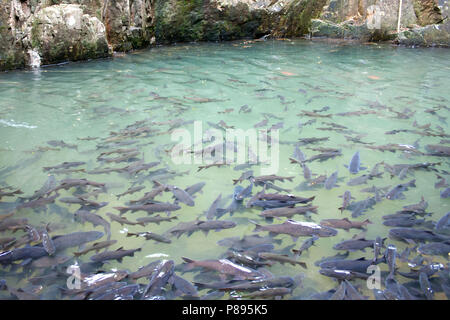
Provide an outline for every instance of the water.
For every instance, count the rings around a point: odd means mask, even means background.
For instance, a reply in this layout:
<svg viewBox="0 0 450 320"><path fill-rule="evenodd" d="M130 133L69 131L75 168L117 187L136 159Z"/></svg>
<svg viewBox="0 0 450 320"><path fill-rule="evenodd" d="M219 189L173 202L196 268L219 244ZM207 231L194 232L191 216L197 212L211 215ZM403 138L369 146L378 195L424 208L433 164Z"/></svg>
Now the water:
<svg viewBox="0 0 450 320"><path fill-rule="evenodd" d="M432 132L448 132L447 120L448 116L450 55L446 49L411 49L380 45L359 45L336 42L270 41L257 43L188 44L154 48L111 59L0 74L0 184L20 188L29 197L44 184L48 175L41 167L57 165L65 161L85 161L84 169L88 171L101 167L124 167L126 163L101 164L96 159L100 152L96 147L114 131L118 131L138 121L145 120L156 132L145 138L140 138L137 144L145 162L161 161L160 165L133 177L118 173L95 175L81 172L55 175L57 179L80 178L106 183L107 191L94 200L108 202L107 206L95 212L103 217L108 212L119 213L113 207L125 205L127 201L139 198L153 187L152 179L184 188L198 182L206 182L203 192L195 195L195 206L191 207L181 204L182 209L173 213L179 220L145 226L121 226L115 222L111 223L112 238L119 242L110 249L143 247L134 257L125 257L122 263L115 261L107 263L106 269L127 269L132 271L157 259L151 255L160 254L180 265L183 257L199 260L219 258L228 248L216 245L220 239L251 234L255 226L248 219L267 224L258 214L260 210L255 207L221 217L238 223L235 228L204 234L198 231L191 236L184 235L168 244L126 237L126 232L149 231L161 234L181 221L192 221L201 215L220 194L228 200L220 205L227 206L234 187L231 179L237 179L243 171L232 170L234 166L214 167L197 172L199 164L174 165L167 151L175 144L168 132L170 125L158 125L154 123L178 119L189 122L181 127L194 134L193 121L201 121L204 132L209 126L207 122L216 123L222 120L229 126L247 130L264 119L263 113L270 113L281 119L270 117L266 129L279 122L284 122L280 130L279 169L273 174L296 177L292 182L276 183L280 187L290 189L291 193L305 197L316 196L313 205L319 206L318 215L311 215L311 220L318 223L323 219L351 217L351 211L339 212L344 191L349 189L356 200L363 200L370 195L359 190L370 186L385 187L415 179L417 187L404 192L406 199L380 202L355 220L370 219L373 223L368 226L366 239L388 236L389 227L383 226L381 216L399 211L403 206L419 202L422 195L429 204L428 209L434 222L450 210L448 199L441 199L433 185L437 180L434 171L413 170L404 181L385 172L382 178L376 178L361 186L346 186L348 180L355 177L345 168L355 151L360 150L362 165L368 169L357 174L369 173L375 164L383 161L391 165L404 163L441 162L436 168L441 172L449 168L446 158L376 150L346 140L344 133L317 129L327 127L323 122L333 122L354 131L353 137L362 134L361 140L377 146L386 144L419 145L418 150L424 153L426 144L438 144L442 138L404 132L387 136L386 131L398 129L413 129L414 119L420 125L431 124ZM310 294L335 288L337 282L319 274L314 262L337 253L331 246L358 233L360 229L347 232L341 229L335 237L319 239L313 247L299 258L309 266L306 270L296 266L276 264L268 269L275 275L304 275L303 285L285 298L307 298ZM306 189L302 170L298 164L291 164L289 160L294 150L293 142L308 137L328 137L329 141L300 147L307 157L319 153L307 147L325 147L341 149L343 155L323 162L314 161L307 165L315 175L328 175L338 170L338 186L328 191L322 185ZM72 214L80 207L57 201L38 214L31 209L21 209L14 217L26 217L34 226L50 222L63 224L65 229L53 231L52 235L84 230L103 230L88 223L83 225L73 221ZM42 271L34 270L25 277L15 276L8 268L2 267L0 276L16 287L27 287L27 277L38 276ZM330 108L320 114L333 114L333 118L317 118L316 122L299 129L298 124L315 118L297 115L303 110L312 111L326 106ZM49 147L48 140L60 140L78 146L78 150L66 148L58 150L39 151L38 147ZM146 187L143 191L117 199L116 195L128 189L136 181ZM145 179L148 173L165 167L183 175L160 175ZM376 113L357 116L339 116L335 114L370 109ZM276 249L280 250L294 244L290 236L280 235L275 238L284 240ZM373 257L373 251L368 249L364 252L351 252L348 258ZM353 280L367 297L374 298L363 280ZM408 245L388 238L385 244L394 244L401 251ZM147 216L144 211L124 215L130 220ZM171 192L155 198L160 201L172 201ZM61 197L71 196L75 189L59 191ZM209 103L191 100L201 97L215 100ZM238 112L244 104L251 108L250 113ZM434 262L447 263L443 257L432 256ZM298 215L293 218L300 221L311 221L306 216ZM397 261L399 269L409 271L405 263ZM185 279L192 280L196 273L184 273ZM79 258L77 262L87 262L91 254ZM2 214L10 211L7 204L2 204ZM85 137L99 137L91 141L78 140ZM379 264L382 271L388 271L387 264ZM6 197L0 201L11 202L16 198ZM261 174L260 168L254 166L255 175ZM435 298L446 299L440 291ZM398 117L411 112L409 119ZM296 249L306 237L300 237ZM397 276L402 283L408 279ZM437 107L434 113L425 111ZM76 248L64 253L70 255Z"/></svg>

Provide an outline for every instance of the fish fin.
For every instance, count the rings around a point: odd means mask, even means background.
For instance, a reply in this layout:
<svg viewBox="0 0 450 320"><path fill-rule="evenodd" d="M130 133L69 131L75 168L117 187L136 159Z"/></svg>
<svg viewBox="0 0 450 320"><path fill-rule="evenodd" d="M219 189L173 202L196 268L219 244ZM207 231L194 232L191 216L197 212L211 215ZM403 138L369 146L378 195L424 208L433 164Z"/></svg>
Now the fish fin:
<svg viewBox="0 0 450 320"><path fill-rule="evenodd" d="M300 261L296 263L305 269L307 269L307 267L306 263L302 262L301 263Z"/></svg>

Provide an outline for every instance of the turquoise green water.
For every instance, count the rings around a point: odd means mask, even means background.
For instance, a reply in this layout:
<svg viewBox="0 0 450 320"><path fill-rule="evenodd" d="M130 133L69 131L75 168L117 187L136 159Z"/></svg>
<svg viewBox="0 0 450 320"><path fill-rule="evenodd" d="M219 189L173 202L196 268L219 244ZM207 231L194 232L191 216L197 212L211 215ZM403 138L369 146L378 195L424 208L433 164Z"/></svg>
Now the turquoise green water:
<svg viewBox="0 0 450 320"><path fill-rule="evenodd" d="M95 147L111 133L142 120L160 133L137 140L144 162L161 161L160 165L148 171L166 168L186 175L153 177L157 180L184 188L198 182L206 182L203 193L196 194L194 207L181 204L182 208L174 213L180 220L144 226L125 226L130 232L149 231L161 234L181 221L192 221L203 213L220 193L225 197L231 195L234 187L231 179L237 179L243 171L233 170L233 166L215 167L197 172L198 164L175 165L165 151L173 146L168 126L152 123L179 119L186 121L201 121L205 131L209 126L206 122L217 123L223 119L227 125L246 130L265 119L263 113L273 114L265 128L282 121L284 126L280 131L279 171L272 173L283 176L295 176L294 181L275 184L303 197L317 196L312 204L319 207L318 214L311 217L314 222L331 218L351 218L351 211L340 213L341 195L348 189L358 201L370 195L359 191L370 186L385 187L415 179L417 187L404 192L406 199L380 202L356 219L362 221L368 218L373 222L368 228L366 238L386 237L390 228L382 225L382 216L400 210L402 206L419 202L421 195L428 201L433 222L449 211L449 200L440 198L438 189L432 187L437 180L433 171L416 170L403 181L386 173L380 178L359 186L346 186L348 180L355 177L345 168L355 151L360 150L362 165L370 169L382 160L391 165L404 163L441 162L436 168L441 171L449 168L447 158L375 150L347 141L342 133L318 130L327 122L337 123L365 136L360 139L375 145L396 144L412 145L418 141L418 151L424 152L426 144L438 144L442 138L408 133L385 135L386 131L397 129L413 129L415 119L419 125L431 124L432 131L449 133L447 122L440 117L448 118L450 52L444 49L411 49L379 45L362 45L298 41L273 41L261 43L190 44L155 48L111 59L0 74L0 183L20 188L29 197L44 184L48 176L41 167L57 165L65 161L85 161L84 169L88 171L102 166L96 159L100 151ZM156 259L148 255L161 254L179 264L182 256L197 260L219 258L228 248L216 245L218 240L228 237L251 234L255 226L248 219L267 224L258 214L261 210L254 208L220 218L237 222L235 228L204 234L200 232L172 239L172 244L163 244L136 238L126 238L123 227L113 221L111 225L112 238L119 241L113 248L143 248L133 257L125 257L122 263L110 262L106 268L135 270ZM307 262L308 269L277 264L267 269L275 275L304 275L303 285L285 298L305 298L313 293L328 290L336 286L336 282L319 274L314 262L325 256L336 255L333 245L361 231L353 229L349 232L342 230L333 238L322 238L299 260ZM329 137L329 140L310 147L328 147L341 149L342 156L322 162L314 161L308 165L314 174L330 174L338 170L338 187L328 190L322 186L312 189L294 189L305 181L300 165L288 162L295 146L282 143L310 137ZM95 200L109 202L95 213L107 218L106 212L119 213L112 207L125 205L127 201L138 198L152 188L151 178L140 180L149 173L143 172L133 178L116 173L94 175L85 173L57 174L56 179L83 178L107 184L107 192ZM80 207L57 201L44 212L36 213L30 209L20 210L14 217L25 217L38 226L43 222L61 222L66 229L55 231L53 235L82 230L104 230L74 222L70 215ZM297 115L303 110L312 111L326 106L330 109L321 114L333 114L332 118L317 118L316 122L299 130L298 124L315 118ZM37 147L49 147L48 140L59 140L78 145L78 150L68 149L38 151ZM116 195L128 189L134 181L140 181L146 189L117 199ZM339 116L335 114L365 109L377 112L358 116ZM349 258L374 257L371 249L364 252L351 252ZM289 236L276 236L284 242L275 249L281 249L293 244ZM125 214L130 221L146 215L145 211ZM386 243L394 243L401 252L407 245L389 238ZM363 280L356 280L365 294L372 297ZM394 110L402 114L415 113L407 119L399 119ZM155 198L160 201L171 201L171 193ZM301 150L309 157L317 153L302 146ZM250 113L238 112L243 104L252 108ZM21 288L27 285L27 279L22 278L15 284ZM188 123L180 127L193 133L193 123ZM210 102L192 101L191 97L214 99ZM10 281L18 280L6 271L3 277ZM72 189L60 192L61 197L72 195ZM100 138L92 141L78 140L87 136ZM104 167L123 167L122 163L102 165ZM433 256L433 261L445 263L443 257ZM398 261L400 269L408 271L407 265ZM186 279L192 280L195 273L185 273ZM305 216L294 216L295 220L306 221ZM388 270L387 264L380 264L382 271ZM377 108L381 104L394 111ZM89 261L89 253L79 261ZM252 167L256 175L260 174L258 167ZM425 111L433 108L437 110L434 114ZM305 238L298 239L296 247L300 245ZM446 299L442 292L435 297ZM3 203L15 198L2 198ZM2 213L10 212L3 207Z"/></svg>

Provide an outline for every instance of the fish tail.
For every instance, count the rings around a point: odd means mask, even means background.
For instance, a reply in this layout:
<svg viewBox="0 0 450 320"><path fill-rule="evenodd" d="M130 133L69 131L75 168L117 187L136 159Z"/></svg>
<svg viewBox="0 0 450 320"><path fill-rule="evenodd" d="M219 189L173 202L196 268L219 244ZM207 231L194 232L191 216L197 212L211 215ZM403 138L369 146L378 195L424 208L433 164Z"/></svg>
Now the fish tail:
<svg viewBox="0 0 450 320"><path fill-rule="evenodd" d="M83 254L79 252L73 252L74 256L77 257L81 256Z"/></svg>
<svg viewBox="0 0 450 320"><path fill-rule="evenodd" d="M145 222L139 222L136 224L138 224L145 227L146 226ZM158 222L158 224L159 224L159 223Z"/></svg>
<svg viewBox="0 0 450 320"><path fill-rule="evenodd" d="M362 221L364 222L362 223L368 225L366 224L370 224L374 223L372 222L368 219L364 220L366 221Z"/></svg>
<svg viewBox="0 0 450 320"><path fill-rule="evenodd" d="M307 267L306 263L302 262L298 262L296 263L305 269L307 269Z"/></svg>
<svg viewBox="0 0 450 320"><path fill-rule="evenodd" d="M181 257L183 258L181 259L187 263L184 268L185 271L188 271L194 268L195 266L195 261L191 259L185 257Z"/></svg>
<svg viewBox="0 0 450 320"><path fill-rule="evenodd" d="M235 185L238 181L239 183L239 179L232 179L233 181L233 185Z"/></svg>
<svg viewBox="0 0 450 320"><path fill-rule="evenodd" d="M344 209L344 207L340 207L337 209L341 211L341 215L343 213Z"/></svg>
<svg viewBox="0 0 450 320"><path fill-rule="evenodd" d="M254 228L253 232L257 232L262 231L262 226L255 222L256 221L250 220L249 221L254 224L255 224L255 230Z"/></svg>
<svg viewBox="0 0 450 320"><path fill-rule="evenodd" d="M125 207L114 207L114 209L118 210L120 213L121 214L125 213L128 209Z"/></svg>
<svg viewBox="0 0 450 320"><path fill-rule="evenodd" d="M317 208L318 208L316 205L315 207L311 207L309 211L317 214Z"/></svg>

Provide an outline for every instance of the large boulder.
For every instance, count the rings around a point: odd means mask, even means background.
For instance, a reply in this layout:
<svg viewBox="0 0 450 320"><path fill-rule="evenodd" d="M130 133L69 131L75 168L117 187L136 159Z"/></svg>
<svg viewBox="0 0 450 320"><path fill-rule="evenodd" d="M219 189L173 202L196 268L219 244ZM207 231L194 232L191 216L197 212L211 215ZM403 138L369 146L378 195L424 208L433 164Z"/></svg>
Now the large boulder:
<svg viewBox="0 0 450 320"><path fill-rule="evenodd" d="M108 40L115 51L127 51L144 47L150 44L153 40L153 25L154 16L152 4L154 2L150 0L104 0L102 12L103 19L106 29Z"/></svg>
<svg viewBox="0 0 450 320"><path fill-rule="evenodd" d="M46 7L38 11L31 17L29 39L30 47L39 53L43 64L49 64L61 62L69 60L72 61L83 60L106 57L111 55L111 51L108 46L105 27L101 21L97 18L84 13L80 5L70 4L60 4Z"/></svg>

